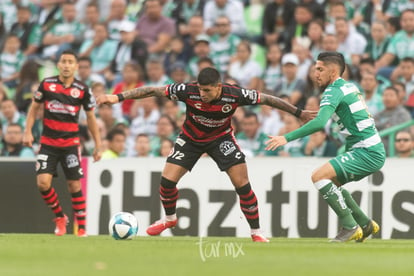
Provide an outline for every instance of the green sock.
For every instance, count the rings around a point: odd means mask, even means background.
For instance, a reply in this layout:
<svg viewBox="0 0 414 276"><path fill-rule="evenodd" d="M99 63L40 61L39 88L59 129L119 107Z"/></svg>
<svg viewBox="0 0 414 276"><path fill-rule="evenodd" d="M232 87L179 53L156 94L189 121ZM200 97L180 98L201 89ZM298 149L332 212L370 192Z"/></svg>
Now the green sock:
<svg viewBox="0 0 414 276"><path fill-rule="evenodd" d="M362 227L366 226L369 223L370 219L360 208L358 204L355 201L350 193L345 189L341 187L339 188L341 191L344 199L346 203L346 204L351 211L353 213L351 213L356 222Z"/></svg>
<svg viewBox="0 0 414 276"><path fill-rule="evenodd" d="M350 210L346 204L341 192L336 185L331 182L318 189L322 195L325 200L328 204L335 212L338 215L339 221L343 227L347 229L351 229L358 225L357 224L352 215Z"/></svg>

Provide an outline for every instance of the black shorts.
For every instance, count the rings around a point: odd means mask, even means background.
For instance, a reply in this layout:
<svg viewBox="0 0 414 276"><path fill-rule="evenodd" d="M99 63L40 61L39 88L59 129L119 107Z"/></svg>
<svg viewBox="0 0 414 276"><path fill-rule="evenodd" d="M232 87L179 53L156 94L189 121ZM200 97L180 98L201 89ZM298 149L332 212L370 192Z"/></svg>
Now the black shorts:
<svg viewBox="0 0 414 276"><path fill-rule="evenodd" d="M176 141L173 149L167 158L167 162L182 166L188 170L191 171L194 166L201 156L202 154L207 153L214 160L221 171L226 171L231 167L238 164L245 163L245 156L241 151L233 135L232 134L228 134L210 142L204 143L198 143L193 141L189 138L182 134L180 134Z"/></svg>
<svg viewBox="0 0 414 276"><path fill-rule="evenodd" d="M67 180L78 180L83 177L83 171L81 166L80 147L78 146L58 148L60 147L53 147L46 145L41 145L39 153L37 156L36 171L37 175L45 173L50 174L57 177L57 166L59 162L61 165Z"/></svg>

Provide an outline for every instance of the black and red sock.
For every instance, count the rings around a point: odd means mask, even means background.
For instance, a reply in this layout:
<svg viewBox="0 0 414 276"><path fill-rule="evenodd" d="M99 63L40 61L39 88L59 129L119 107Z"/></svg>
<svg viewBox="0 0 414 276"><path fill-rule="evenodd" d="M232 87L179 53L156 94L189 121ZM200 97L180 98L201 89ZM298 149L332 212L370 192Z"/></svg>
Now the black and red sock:
<svg viewBox="0 0 414 276"><path fill-rule="evenodd" d="M49 190L45 191L40 191L42 197L45 202L51 209L57 218L58 217L64 217L64 215L60 204L58 198L58 196L54 188L52 186Z"/></svg>
<svg viewBox="0 0 414 276"><path fill-rule="evenodd" d="M259 215L257 198L256 198L255 194L251 188L251 186L249 182L248 184L247 184L240 188L236 188L236 191L239 196L241 209L247 220L249 224L251 229L258 229L260 228L259 221Z"/></svg>
<svg viewBox="0 0 414 276"><path fill-rule="evenodd" d="M162 176L161 180L159 192L160 194L160 198L166 215L172 215L176 213L176 205L178 197L178 190L176 187L177 183L169 180L163 177Z"/></svg>
<svg viewBox="0 0 414 276"><path fill-rule="evenodd" d="M86 200L84 196L83 195L82 190L79 191L71 194L72 198L72 206L74 213L78 226L79 229L85 229L86 223Z"/></svg>

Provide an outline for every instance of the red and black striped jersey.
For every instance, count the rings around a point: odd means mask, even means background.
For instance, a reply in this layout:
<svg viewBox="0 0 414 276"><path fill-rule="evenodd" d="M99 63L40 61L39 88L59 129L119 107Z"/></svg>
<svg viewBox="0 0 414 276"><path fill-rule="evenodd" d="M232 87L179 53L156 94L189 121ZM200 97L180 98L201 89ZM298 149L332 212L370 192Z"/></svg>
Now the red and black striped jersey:
<svg viewBox="0 0 414 276"><path fill-rule="evenodd" d="M186 106L186 118L181 131L192 140L198 142L209 142L214 140L233 131L231 124L231 118L238 106L251 105L255 105L260 103L260 92L256 90L252 90L244 89L235 85L223 84L221 98L210 103L206 103L202 102L197 84L195 83L176 83L167 86L165 92L167 97L172 100L185 102Z"/></svg>
<svg viewBox="0 0 414 276"><path fill-rule="evenodd" d="M96 104L93 96L88 86L76 79L69 87L65 87L63 83L59 79L57 75L53 77L45 78L40 84L38 89L34 95L34 101L38 103L43 103L44 109L43 130L40 143L57 147L66 147L80 145L79 134L79 113L82 105L85 111L93 110Z"/></svg>

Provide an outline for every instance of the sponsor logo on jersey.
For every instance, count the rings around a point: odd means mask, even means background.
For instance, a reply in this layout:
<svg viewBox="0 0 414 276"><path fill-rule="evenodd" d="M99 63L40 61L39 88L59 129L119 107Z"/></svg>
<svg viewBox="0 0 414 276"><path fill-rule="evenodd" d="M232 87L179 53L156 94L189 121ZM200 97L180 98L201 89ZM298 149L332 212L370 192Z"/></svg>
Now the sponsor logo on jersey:
<svg viewBox="0 0 414 276"><path fill-rule="evenodd" d="M221 100L225 102L228 102L233 103L237 101L233 98L222 98Z"/></svg>
<svg viewBox="0 0 414 276"><path fill-rule="evenodd" d="M227 122L228 118L224 118L220 120L216 120L204 117L205 116L197 115L193 115L192 118L198 123L208 127L218 127L222 126Z"/></svg>
<svg viewBox="0 0 414 276"><path fill-rule="evenodd" d="M66 157L66 163L68 168L72 168L77 166L79 165L79 161L76 155L75 154L71 154Z"/></svg>
<svg viewBox="0 0 414 276"><path fill-rule="evenodd" d="M222 112L227 113L231 111L232 110L232 106L230 104L226 104L222 106Z"/></svg>
<svg viewBox="0 0 414 276"><path fill-rule="evenodd" d="M233 142L227 141L223 141L219 146L220 151L226 156L227 156L233 152L237 149Z"/></svg>
<svg viewBox="0 0 414 276"><path fill-rule="evenodd" d="M258 94L256 90L242 89L241 90L241 91L244 97L250 99L254 105L256 103L258 98Z"/></svg>
<svg viewBox="0 0 414 276"><path fill-rule="evenodd" d="M80 95L80 90L76 88L72 88L70 91L70 95L74 98L78 98Z"/></svg>
<svg viewBox="0 0 414 276"><path fill-rule="evenodd" d="M76 114L76 109L74 106L70 105L66 105L56 100L51 100L53 101L48 102L47 107L48 110L53 113L69 114L73 116L77 115Z"/></svg>
<svg viewBox="0 0 414 276"><path fill-rule="evenodd" d="M185 142L186 144L185 140L181 139L182 138L177 138L176 141L176 143L182 147L183 145L184 147Z"/></svg>

